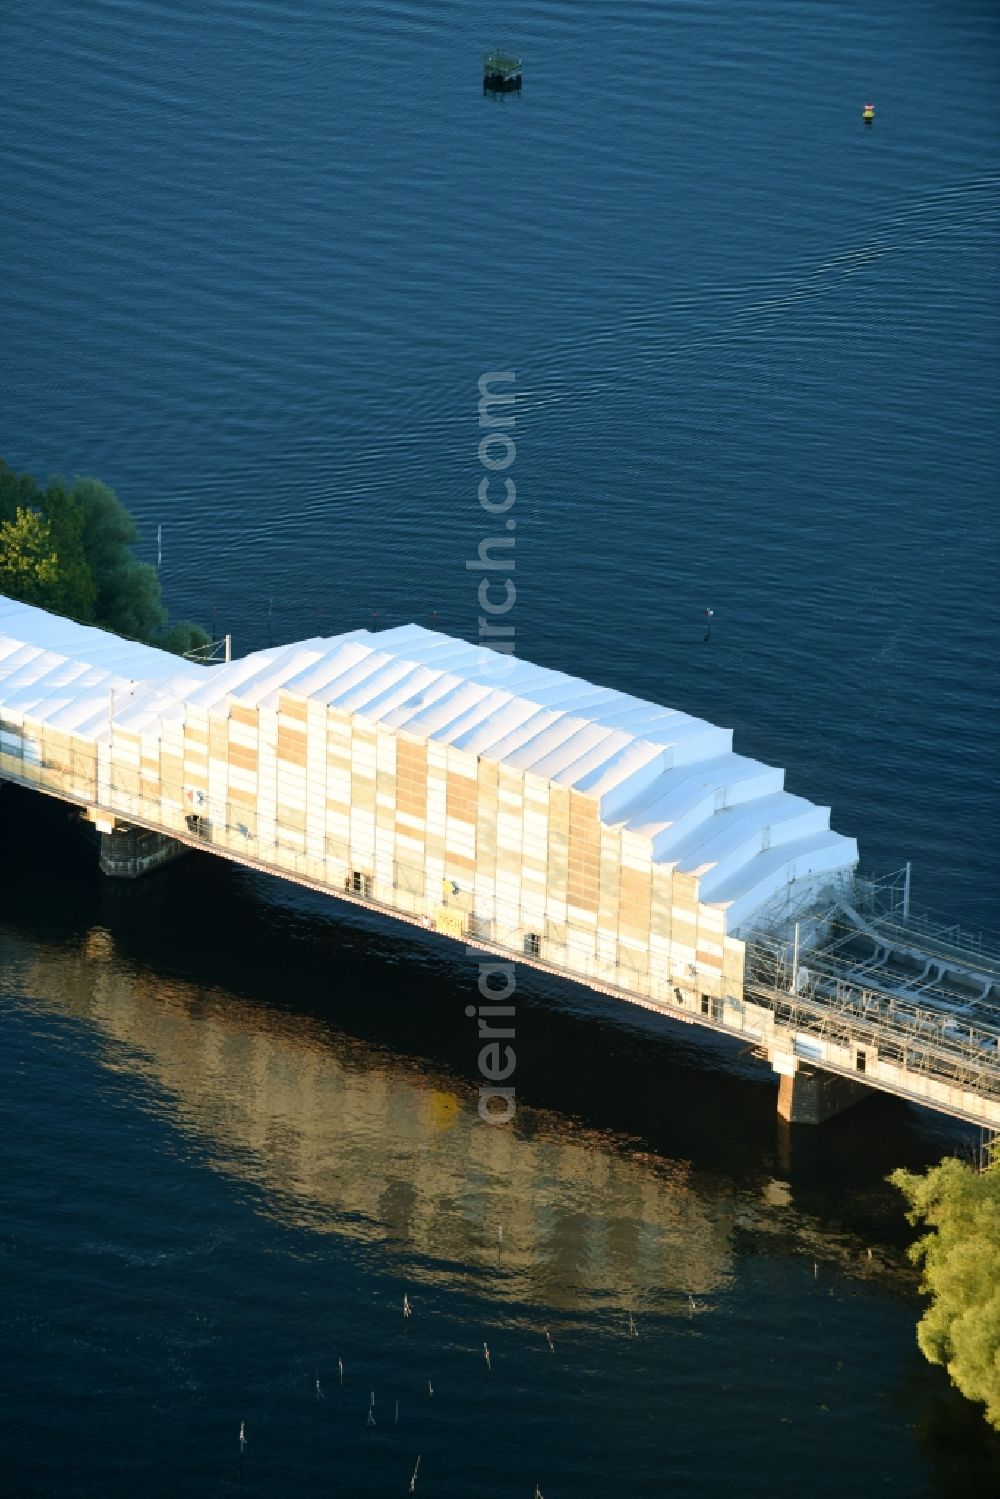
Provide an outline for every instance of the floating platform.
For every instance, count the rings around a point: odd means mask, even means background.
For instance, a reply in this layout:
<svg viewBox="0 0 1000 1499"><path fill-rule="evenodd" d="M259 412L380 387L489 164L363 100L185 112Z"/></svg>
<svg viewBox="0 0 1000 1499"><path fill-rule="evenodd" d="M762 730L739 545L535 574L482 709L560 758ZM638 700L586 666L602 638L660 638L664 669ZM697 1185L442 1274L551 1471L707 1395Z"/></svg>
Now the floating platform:
<svg viewBox="0 0 1000 1499"><path fill-rule="evenodd" d="M495 50L483 56L483 90L488 93L517 92L521 90L522 82L522 62L521 58L501 50Z"/></svg>

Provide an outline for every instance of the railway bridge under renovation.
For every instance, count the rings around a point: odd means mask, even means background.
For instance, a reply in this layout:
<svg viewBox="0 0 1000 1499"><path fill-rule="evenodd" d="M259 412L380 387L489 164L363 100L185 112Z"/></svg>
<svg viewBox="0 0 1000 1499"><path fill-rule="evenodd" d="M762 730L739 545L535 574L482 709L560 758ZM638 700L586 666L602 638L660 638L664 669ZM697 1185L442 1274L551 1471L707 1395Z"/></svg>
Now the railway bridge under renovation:
<svg viewBox="0 0 1000 1499"><path fill-rule="evenodd" d="M0 778L76 804L101 835L101 867L110 876L136 877L195 847L569 979L664 1016L744 1040L779 1074L778 1111L791 1122L818 1123L876 1088L992 1131L1000 1131L1000 952L910 910L909 875L875 882L859 877L856 841L830 829L829 811L785 790L784 772L733 752L731 730L414 625L307 640L220 662L194 663L0 596Z"/></svg>

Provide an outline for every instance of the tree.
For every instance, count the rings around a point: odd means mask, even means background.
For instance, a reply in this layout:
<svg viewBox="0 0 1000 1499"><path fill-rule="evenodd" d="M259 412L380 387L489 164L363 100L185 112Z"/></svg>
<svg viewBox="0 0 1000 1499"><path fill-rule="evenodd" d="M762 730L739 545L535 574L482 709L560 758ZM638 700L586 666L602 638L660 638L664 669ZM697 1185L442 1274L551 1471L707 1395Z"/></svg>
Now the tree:
<svg viewBox="0 0 1000 1499"><path fill-rule="evenodd" d="M58 602L48 606L82 623L93 623L95 616L97 586L83 547L84 518L79 506L68 491L58 483L52 483L40 496L41 510L49 526L54 548L59 561L59 579Z"/></svg>
<svg viewBox="0 0 1000 1499"><path fill-rule="evenodd" d="M96 587L83 547L83 517L79 507L64 487L55 482L43 491L31 476L14 474L0 459L0 521L14 524L14 530L7 533L7 561L4 586L8 593L86 623L93 622ZM38 545L44 548L45 576L38 574ZM24 518L30 513L46 523L44 528ZM10 548L22 548L16 565Z"/></svg>
<svg viewBox="0 0 1000 1499"><path fill-rule="evenodd" d="M166 629L156 643L163 649L179 655L184 655L194 650L202 648L210 644L210 637L206 631L199 626L189 621L179 621L172 626Z"/></svg>
<svg viewBox="0 0 1000 1499"><path fill-rule="evenodd" d="M208 643L209 638L199 626L182 621L164 633L166 617L158 574L149 564L138 561L131 550L138 537L136 525L112 489L95 479L76 478L71 485L56 478L44 490L28 475L17 475L0 460L0 592L85 623L95 623L119 634L181 654Z"/></svg>
<svg viewBox="0 0 1000 1499"><path fill-rule="evenodd" d="M13 519L0 522L0 590L24 602L51 609L57 597L60 579L59 560L55 550L50 524L36 511L18 506Z"/></svg>
<svg viewBox="0 0 1000 1499"><path fill-rule="evenodd" d="M921 1289L932 1299L917 1328L917 1342L928 1361L943 1365L957 1388L969 1399L984 1404L986 1420L1000 1431L1000 1154L995 1154L992 1163L982 1172L957 1159L948 1158L922 1176L898 1169L889 1179L909 1201L908 1221L925 1224L931 1229L912 1245L908 1255L923 1271Z"/></svg>
<svg viewBox="0 0 1000 1499"><path fill-rule="evenodd" d="M70 492L82 517L82 547L96 586L95 614L98 624L127 636L148 641L155 637L166 621L158 576L150 565L138 561L131 551L139 535L134 522L112 489L95 479L77 478Z"/></svg>

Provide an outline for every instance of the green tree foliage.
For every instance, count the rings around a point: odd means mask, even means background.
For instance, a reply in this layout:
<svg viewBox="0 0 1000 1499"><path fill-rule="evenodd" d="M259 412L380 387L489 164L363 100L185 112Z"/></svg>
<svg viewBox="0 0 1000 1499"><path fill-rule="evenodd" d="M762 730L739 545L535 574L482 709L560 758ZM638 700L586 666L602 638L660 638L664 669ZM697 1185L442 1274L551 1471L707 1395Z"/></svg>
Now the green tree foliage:
<svg viewBox="0 0 1000 1499"><path fill-rule="evenodd" d="M58 592L60 573L59 559L54 546L51 526L37 511L18 507L13 519L0 521L0 583L11 595L30 603L47 607L47 601Z"/></svg>
<svg viewBox="0 0 1000 1499"><path fill-rule="evenodd" d="M889 1178L909 1202L909 1222L925 1224L929 1230L910 1247L910 1257L923 1270L922 1289L932 1300L917 1328L918 1343L927 1360L944 1366L955 1385L969 1399L984 1404L986 1419L1000 1431L1000 1155L995 1155L993 1163L982 1173L958 1159L947 1159L921 1176L899 1169Z"/></svg>
<svg viewBox="0 0 1000 1499"><path fill-rule="evenodd" d="M95 479L55 480L43 490L31 476L14 474L0 459L0 592L86 623L94 623L124 636L156 644L181 654L209 640L197 626L183 621L164 634L166 615L156 569L136 559L132 549L139 536L134 522L112 489Z"/></svg>
<svg viewBox="0 0 1000 1499"><path fill-rule="evenodd" d="M40 509L49 527L54 548L59 560L59 574L57 611L84 623L92 623L96 616L97 583L84 549L84 516L73 496L61 485L54 483L40 497Z"/></svg>
<svg viewBox="0 0 1000 1499"><path fill-rule="evenodd" d="M120 634L142 640L152 640L163 627L166 616L156 569L135 559L131 549L138 539L137 527L112 489L95 479L80 478L72 484L71 495L82 521L82 548L96 586L96 619L99 624Z"/></svg>
<svg viewBox="0 0 1000 1499"><path fill-rule="evenodd" d="M167 628L157 643L167 650L180 655L184 655L194 650L209 646L211 638L201 627L188 621L179 621L172 626Z"/></svg>

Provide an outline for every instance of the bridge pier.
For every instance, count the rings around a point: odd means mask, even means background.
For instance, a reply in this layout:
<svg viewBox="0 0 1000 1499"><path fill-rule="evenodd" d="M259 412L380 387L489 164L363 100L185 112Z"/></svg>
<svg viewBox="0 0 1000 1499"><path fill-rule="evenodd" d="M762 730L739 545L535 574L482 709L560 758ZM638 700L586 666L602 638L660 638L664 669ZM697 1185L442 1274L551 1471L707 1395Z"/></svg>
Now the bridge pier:
<svg viewBox="0 0 1000 1499"><path fill-rule="evenodd" d="M156 869L188 852L186 846L163 834L124 824L113 824L109 831L98 824L100 840L99 865L103 873L113 878L135 879Z"/></svg>
<svg viewBox="0 0 1000 1499"><path fill-rule="evenodd" d="M821 1070L797 1066L793 1072L781 1068L778 1095L778 1116L791 1124L819 1124L850 1107L869 1095L871 1090L853 1079Z"/></svg>

